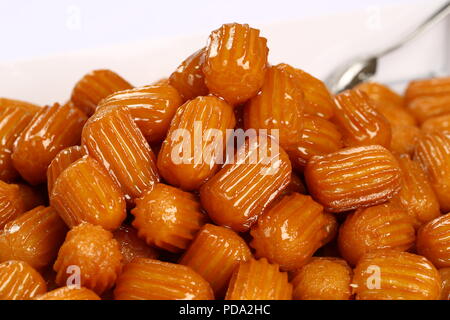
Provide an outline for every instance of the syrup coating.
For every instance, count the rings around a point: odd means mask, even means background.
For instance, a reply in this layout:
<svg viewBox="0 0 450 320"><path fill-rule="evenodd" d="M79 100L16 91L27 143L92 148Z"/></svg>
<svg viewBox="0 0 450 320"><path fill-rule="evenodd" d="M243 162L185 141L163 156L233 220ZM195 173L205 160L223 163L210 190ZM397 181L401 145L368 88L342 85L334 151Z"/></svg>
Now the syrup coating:
<svg viewBox="0 0 450 320"><path fill-rule="evenodd" d="M434 300L439 299L441 288L441 281L438 270L424 257L410 253L391 250L377 250L366 254L361 258L354 271L353 284L354 291L358 300Z"/></svg>
<svg viewBox="0 0 450 320"><path fill-rule="evenodd" d="M356 90L348 90L339 94L335 98L336 109L334 121L343 135L344 144L349 147L354 146L373 145L377 144L389 148L391 141L391 128L389 122L375 109L375 105L364 92Z"/></svg>
<svg viewBox="0 0 450 320"><path fill-rule="evenodd" d="M175 114L178 107L182 104L182 100L177 90L169 84L161 84L157 85L148 86L121 91L115 93L102 100L98 108L114 106L127 106L133 119L144 136L149 143L158 143L163 141L167 133L172 119Z"/></svg>
<svg viewBox="0 0 450 320"><path fill-rule="evenodd" d="M83 111L86 115L91 116L95 111L100 101L115 92L133 88L129 83L111 70L101 70L95 70L85 75L75 86L72 92L71 101L75 107Z"/></svg>
<svg viewBox="0 0 450 320"><path fill-rule="evenodd" d="M28 264L22 261L15 261L13 260L0 263L0 300L30 300L37 296L46 292L46 285L45 281L39 273Z"/></svg>
<svg viewBox="0 0 450 320"><path fill-rule="evenodd" d="M299 300L349 300L353 294L350 286L352 279L352 270L348 265L345 260L337 258L319 257L314 257L307 264L297 271L292 283L294 287L294 299Z"/></svg>
<svg viewBox="0 0 450 320"><path fill-rule="evenodd" d="M292 300L292 286L288 281L288 277L287 273L279 271L279 265L271 264L264 258L259 260L251 259L246 262L240 263L238 267L236 268L230 281L225 300Z"/></svg>
<svg viewBox="0 0 450 320"><path fill-rule="evenodd" d="M272 263L279 264L282 269L289 271L295 270L303 266L312 256L317 249L323 245L325 240L328 235L326 227L326 219L323 212L323 207L311 199L311 197L295 193L284 197L263 214L257 222L252 228L250 232L253 238L250 244L255 250L255 256L267 258Z"/></svg>
<svg viewBox="0 0 450 320"><path fill-rule="evenodd" d="M169 131L158 155L158 168L161 175L167 182L186 191L192 191L196 190L219 170L220 164L224 162L223 157L228 135L227 129L233 129L235 125L235 119L232 107L222 100L213 96L199 97L189 101L179 108L171 124Z"/></svg>
<svg viewBox="0 0 450 320"><path fill-rule="evenodd" d="M63 242L67 231L67 227L61 219L55 210L50 207L39 206L25 213L14 220L6 224L0 234L0 261L14 260L18 260L26 262L35 269L40 270L52 264L56 257L60 246Z"/></svg>
<svg viewBox="0 0 450 320"><path fill-rule="evenodd" d="M183 265L164 262L150 259L136 258L130 263L126 265L123 272L118 279L114 294L116 300L213 300L214 296L211 288L208 282L190 268Z"/></svg>
<svg viewBox="0 0 450 320"><path fill-rule="evenodd" d="M85 156L71 165L65 170L61 174L56 181L50 196L51 207L55 208L61 217L71 229L83 222L87 222L101 226L108 230L114 230L118 228L126 217L126 202L123 194L104 169L96 160L89 156Z"/></svg>
<svg viewBox="0 0 450 320"><path fill-rule="evenodd" d="M211 219L217 224L229 227L238 232L246 232L263 212L281 193L289 184L291 176L291 165L287 154L276 143L273 139L260 135L259 136L247 139L235 155L233 163L225 165L217 174L201 187L200 192L201 203Z"/></svg>
<svg viewBox="0 0 450 320"><path fill-rule="evenodd" d="M121 261L122 257L117 241L114 239L112 233L99 226L95 226L87 223L83 223L69 231L63 244L60 248L57 259L53 268L57 272L56 279L56 283L60 286L70 285L72 280L71 275L79 275L80 285L92 290L98 294L101 294L114 285L122 267Z"/></svg>
<svg viewBox="0 0 450 320"><path fill-rule="evenodd" d="M400 191L401 183L401 170L394 156L387 149L377 145L348 148L324 156L312 158L308 163L305 172L305 179L311 195L330 212L342 212L358 208L371 206L385 202L391 198Z"/></svg>
<svg viewBox="0 0 450 320"><path fill-rule="evenodd" d="M172 73L169 79L170 85L177 89L184 101L191 100L199 96L204 96L208 95L209 91L205 83L205 77L202 70L205 59L206 52L206 48L202 48L194 53L181 63L179 67Z"/></svg>
<svg viewBox="0 0 450 320"><path fill-rule="evenodd" d="M220 298L224 296L233 271L240 262L248 261L251 257L251 252L244 240L238 234L227 228L206 224L202 228L197 234L195 239L179 261L180 264L188 266L202 276L205 280L209 282L215 294L216 298Z"/></svg>
<svg viewBox="0 0 450 320"><path fill-rule="evenodd" d="M141 196L147 190L153 187L154 184L159 181L159 177L155 162L155 157L149 145L133 120L128 108L123 106L116 106L107 108L100 108L88 121L84 127L82 135L82 144L87 147L90 155L94 158L105 168L116 184L120 186L127 200L131 202L134 199Z"/></svg>
<svg viewBox="0 0 450 320"><path fill-rule="evenodd" d="M80 141L82 128L86 121L86 117L82 112L68 104L61 106L57 103L52 106L42 108L34 117L15 142L12 156L13 164L23 178L31 184L36 185L47 181L47 169L54 157L62 150L68 147L79 144Z"/></svg>
<svg viewBox="0 0 450 320"><path fill-rule="evenodd" d="M194 195L162 183L158 183L150 192L146 193L143 197L136 200L136 207L131 211L135 218L133 225L138 231L138 235L149 244L171 252L180 252L185 250L194 238L196 234L205 223L207 219L206 215L202 213L200 204L198 200Z"/></svg>
<svg viewBox="0 0 450 320"><path fill-rule="evenodd" d="M11 157L13 150L14 143L21 133L27 126L37 112L39 111L40 107L23 102L0 98L0 176L0 180L7 182L11 182L17 179L19 175L13 164Z"/></svg>
<svg viewBox="0 0 450 320"><path fill-rule="evenodd" d="M242 24L233 23L223 25L218 29L212 32L209 38L205 57L205 61L202 68L205 78L205 82L211 93L221 96L232 105L236 105L244 102L256 95L263 84L267 65L268 48L266 39L260 36L259 30L251 28L246 24Z"/></svg>

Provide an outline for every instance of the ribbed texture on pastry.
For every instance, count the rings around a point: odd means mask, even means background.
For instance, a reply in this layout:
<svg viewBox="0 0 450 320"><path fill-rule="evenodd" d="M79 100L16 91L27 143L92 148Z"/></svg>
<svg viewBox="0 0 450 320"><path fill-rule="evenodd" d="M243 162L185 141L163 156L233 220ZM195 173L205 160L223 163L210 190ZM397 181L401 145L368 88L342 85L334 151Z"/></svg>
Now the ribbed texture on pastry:
<svg viewBox="0 0 450 320"><path fill-rule="evenodd" d="M278 66L273 66L267 69L265 80L260 92L247 103L244 110L244 124L246 129L266 129L270 130L275 129L279 130L279 143L285 149L295 148L301 135L302 127L302 123L301 119L304 111L304 95L302 90L296 86L293 76ZM272 134L269 130L268 134Z"/></svg>
<svg viewBox="0 0 450 320"><path fill-rule="evenodd" d="M259 30L251 28L246 24L240 24L235 23L222 25L219 29L212 32L209 38L203 70L205 77L205 82L211 93L217 94L233 105L242 103L255 96L263 84L267 63L268 50L267 45L267 40L260 36Z"/></svg>
<svg viewBox="0 0 450 320"><path fill-rule="evenodd" d="M295 193L284 197L263 214L258 221L252 228L250 232L253 238L250 244L255 250L255 256L267 258L272 263L276 263L284 270L290 271L298 269L307 262L318 248L322 246L324 241L328 234L327 229L326 222L323 211L323 207L311 199L311 197Z"/></svg>
<svg viewBox="0 0 450 320"><path fill-rule="evenodd" d="M121 261L122 257L118 243L113 237L112 233L99 226L95 226L87 223L83 223L69 231L65 240L59 251L58 256L53 268L57 272L56 279L56 283L60 286L71 285L72 275L76 278L79 274L80 285L92 290L100 295L115 284L117 278L121 271L122 267ZM71 268L74 266L78 267L79 273Z"/></svg>
<svg viewBox="0 0 450 320"><path fill-rule="evenodd" d="M411 81L405 93L405 103L409 110L413 113L417 120L421 123L432 117L438 116L450 113L450 77L444 78L436 78L423 80Z"/></svg>
<svg viewBox="0 0 450 320"><path fill-rule="evenodd" d="M237 152L232 163L225 165L215 176L202 186L200 193L201 202L203 207L208 213L212 220L217 224L229 227L236 231L241 232L247 231L263 212L289 184L291 177L291 164L285 151L277 145L275 141L269 137L260 135L246 140Z"/></svg>
<svg viewBox="0 0 450 320"><path fill-rule="evenodd" d="M432 132L424 135L418 142L415 149L414 159L420 163L426 174L439 201L440 207L443 212L446 212L450 210L450 135L448 134L437 132Z"/></svg>
<svg viewBox="0 0 450 320"><path fill-rule="evenodd" d="M341 255L354 267L360 258L367 252L377 249L392 249L400 251L406 251L412 248L415 243L415 235L414 220L403 207L398 207L392 204L384 204L368 208L355 210L357 212L348 215L344 223L339 230L338 242Z"/></svg>
<svg viewBox="0 0 450 320"><path fill-rule="evenodd" d="M151 259L136 258L134 261L126 265L123 272L118 279L114 294L116 300L211 300L215 298L208 282L190 268L185 266Z"/></svg>
<svg viewBox="0 0 450 320"><path fill-rule="evenodd" d="M154 154L136 124L135 124L127 107L117 106L118 107L101 108L91 117L84 127L82 137L83 144L88 148L89 154L93 156L107 171L116 183L120 186L128 201L141 196L147 190L152 188L154 183L158 182L159 178L156 167Z"/></svg>
<svg viewBox="0 0 450 320"><path fill-rule="evenodd" d="M136 207L131 211L135 218L132 225L138 230L138 234L140 238L145 239L148 244L172 252L180 252L186 249L194 238L196 234L207 221L207 216L201 211L201 207L198 199L192 194L180 190L171 186L159 183L150 191L146 193L143 197L136 200Z"/></svg>
<svg viewBox="0 0 450 320"><path fill-rule="evenodd" d="M215 294L216 298L222 298L225 294L228 283L236 266L241 262L250 259L251 255L250 250L244 240L237 234L227 228L206 224L199 232L191 245L180 260L180 264L186 265L190 267L209 282Z"/></svg>
<svg viewBox="0 0 450 320"><path fill-rule="evenodd" d="M354 272L353 282L352 286L356 295L356 299L363 300L434 300L439 299L441 282L437 269L424 257L409 253L390 250L377 250L369 253L363 256L359 262Z"/></svg>
<svg viewBox="0 0 450 320"><path fill-rule="evenodd" d="M158 143L164 140L170 125L172 119L175 114L177 109L182 103L180 95L175 88L168 84L146 86L117 92L102 100L98 108L114 106L127 106L133 119L146 139L150 143Z"/></svg>
<svg viewBox="0 0 450 320"><path fill-rule="evenodd" d="M417 228L423 224L440 216L440 212L439 203L436 195L432 188L427 176L423 170L417 162L412 160L409 155L400 155L397 158L399 164L402 171L402 184L400 192L393 200L401 203L414 220L415 226Z"/></svg>
<svg viewBox="0 0 450 320"><path fill-rule="evenodd" d="M163 144L158 156L158 168L162 177L172 185L187 191L197 190L202 184L216 173L219 168L220 164L224 162L224 152L227 140L227 129L233 129L235 125L235 117L232 107L222 100L213 96L195 98L179 108L172 122L166 139ZM181 131L182 142L178 135ZM183 149L180 150L180 143ZM214 131L221 135L216 135Z"/></svg>
<svg viewBox="0 0 450 320"><path fill-rule="evenodd" d="M417 236L417 249L418 253L426 257L438 268L450 267L450 214L446 214L429 222L420 229Z"/></svg>
<svg viewBox="0 0 450 320"><path fill-rule="evenodd" d="M395 157L386 149L378 145L368 146L344 149L324 156L313 157L309 162L305 170L305 177L311 195L330 212L341 212L362 207L367 207L385 202L399 192L401 184L401 171Z"/></svg>
<svg viewBox="0 0 450 320"><path fill-rule="evenodd" d="M78 160L85 155L86 155L87 151L83 147L79 146L73 146L62 150L57 154L50 164L47 170L47 185L50 194L52 190L56 180L63 171L73 163Z"/></svg>
<svg viewBox="0 0 450 320"><path fill-rule="evenodd" d="M202 69L205 58L206 48L202 48L194 53L181 63L179 67L172 73L169 79L169 84L177 89L184 101L191 100L199 96L206 96L209 91L205 83L204 75Z"/></svg>
<svg viewBox="0 0 450 320"><path fill-rule="evenodd" d="M264 258L259 260L251 259L246 262L240 263L233 273L226 296L226 300L292 300L292 286L289 282L287 273L279 271L279 265L271 264Z"/></svg>
<svg viewBox="0 0 450 320"><path fill-rule="evenodd" d="M19 106L12 104L8 104L2 105L0 101L0 178L2 181L9 182L14 180L19 177L19 175L13 164L11 157L15 140L16 140L32 119L34 115L38 112L39 107L35 106L25 107L27 106Z"/></svg>
<svg viewBox="0 0 450 320"><path fill-rule="evenodd" d="M42 108L28 125L18 138L15 143L12 159L15 167L19 172L23 178L32 184L39 184L47 181L47 169L54 157L62 150L68 147L79 144L81 136L81 132L86 120L86 116L79 110L68 104L61 106L55 103L53 106Z"/></svg>
<svg viewBox="0 0 450 320"><path fill-rule="evenodd" d="M335 108L335 104L332 96L323 82L302 70L294 68L292 66L285 64L281 64L277 66L290 74L295 78L295 83L304 93L304 113L308 115L317 116L326 119L330 119L334 114Z"/></svg>
<svg viewBox="0 0 450 320"><path fill-rule="evenodd" d="M78 300L76 301L85 300L101 300L99 296L94 292L86 288L80 287L82 288L72 288L67 286L65 287L59 288L48 292L44 294L37 297L36 300Z"/></svg>
<svg viewBox="0 0 450 320"><path fill-rule="evenodd" d="M306 115L301 118L302 128L300 132L299 138L297 143L286 150L291 160L293 167L299 170L303 170L309 160L314 156L325 155L337 151L343 147L342 136L337 127L331 122L317 116L308 116Z"/></svg>
<svg viewBox="0 0 450 320"><path fill-rule="evenodd" d="M389 148L391 141L391 130L390 123L376 110L375 105L364 92L356 90L348 90L335 96L336 111L333 119L343 136L343 141L346 146L352 146L373 145L377 144Z"/></svg>
<svg viewBox="0 0 450 320"><path fill-rule="evenodd" d="M121 190L117 187L101 165L89 156L85 156L68 167L57 179L50 197L50 203L57 211L61 217L66 223L71 228L83 222L88 222L97 225L99 225L108 230L114 230L118 228L126 217L126 203Z"/></svg>
<svg viewBox="0 0 450 320"><path fill-rule="evenodd" d="M15 260L25 261L34 268L40 270L52 264L57 255L60 246L64 240L67 230L66 226L54 209L47 207L39 206L32 210L25 213L14 220L6 224L2 232L0 232L0 261Z"/></svg>
<svg viewBox="0 0 450 320"><path fill-rule="evenodd" d="M95 70L90 73L85 75L75 86L72 92L71 101L75 106L89 116L93 114L101 100L114 93L115 92L133 88L129 83L111 70Z"/></svg>
<svg viewBox="0 0 450 320"><path fill-rule="evenodd" d="M21 261L8 261L0 264L0 300L29 300L46 292L46 285L45 281L39 273L26 263Z"/></svg>

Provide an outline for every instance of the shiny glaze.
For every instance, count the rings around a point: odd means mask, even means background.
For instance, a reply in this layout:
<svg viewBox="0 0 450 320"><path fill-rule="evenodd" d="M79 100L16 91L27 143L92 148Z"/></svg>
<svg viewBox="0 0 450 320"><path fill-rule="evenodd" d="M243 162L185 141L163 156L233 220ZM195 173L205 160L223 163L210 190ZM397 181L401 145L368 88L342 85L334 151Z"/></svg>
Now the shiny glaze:
<svg viewBox="0 0 450 320"><path fill-rule="evenodd" d="M415 147L414 159L419 162L424 170L439 201L441 211L446 212L450 210L450 135L438 132L424 134Z"/></svg>
<svg viewBox="0 0 450 320"><path fill-rule="evenodd" d="M322 206L312 200L311 197L295 193L291 195L283 197L280 201L275 204L263 214L252 228L250 232L253 238L250 244L255 250L255 256L267 258L269 262L279 264L282 270L292 271L297 269L305 264L322 244L327 235L324 215Z"/></svg>
<svg viewBox="0 0 450 320"><path fill-rule="evenodd" d="M427 222L440 216L440 212L439 203L436 194L435 194L426 174L417 162L412 160L409 155L401 155L396 158L402 171L402 186L400 192L393 200L398 200L408 212L414 220L414 224L416 228Z"/></svg>
<svg viewBox="0 0 450 320"><path fill-rule="evenodd" d="M446 214L429 222L420 229L417 236L417 251L422 255L429 259L436 267L441 268L450 267L450 214Z"/></svg>
<svg viewBox="0 0 450 320"><path fill-rule="evenodd" d="M440 279L439 274L435 267L424 257L409 253L390 250L377 250L364 255L358 263L354 271L353 283L352 286L356 295L356 299L363 300L434 300L439 299L440 293ZM373 265L378 267L380 272L380 288L373 287L369 288L367 284L374 284L368 277L374 277Z"/></svg>
<svg viewBox="0 0 450 320"><path fill-rule="evenodd" d="M66 223L71 228L78 225L82 222L87 222L101 226L108 230L114 230L119 227L126 216L126 203L123 194L100 164L89 156L85 156L71 165L64 171L61 174L56 181L50 196L50 202L53 208L55 208L61 217Z"/></svg>
<svg viewBox="0 0 450 320"><path fill-rule="evenodd" d="M111 70L94 70L83 77L75 86L72 92L71 99L72 104L81 110L90 117L94 113L100 101L115 92L133 88L129 83Z"/></svg>
<svg viewBox="0 0 450 320"><path fill-rule="evenodd" d="M137 258L132 262L126 265L123 272L118 279L114 294L115 300L213 300L214 296L210 285L198 274L188 267L181 265L149 259Z"/></svg>
<svg viewBox="0 0 450 320"><path fill-rule="evenodd" d="M163 178L172 185L187 191L197 190L200 186L217 172L224 159L219 159L220 154L215 153L215 156L210 157L208 151L221 149L221 151L225 150L227 138L227 129L233 129L235 125L235 119L232 107L222 100L213 96L198 97L188 102L178 109L177 113L173 119L166 139L163 143L159 153L157 165L160 173ZM180 130L184 130L189 136L181 140L176 134ZM210 129L217 129L221 134L220 138L213 134ZM181 164L174 161L173 154L179 155Z"/></svg>
<svg viewBox="0 0 450 320"><path fill-rule="evenodd" d="M80 275L81 285L92 290L98 294L102 293L113 286L117 278L121 271L122 266L121 262L122 258L118 244L111 232L105 230L101 227L92 225L87 223L83 223L69 231L65 240L59 251L58 256L53 268L57 272L56 279L56 283L60 286L66 285L67 278L72 274L68 268L73 265L80 267Z"/></svg>
<svg viewBox="0 0 450 320"><path fill-rule="evenodd" d="M385 202L399 192L401 181L401 171L395 157L386 149L378 145L348 148L324 156L311 158L305 170L305 179L311 195L330 212L341 212L363 207L367 207Z"/></svg>
<svg viewBox="0 0 450 320"><path fill-rule="evenodd" d="M350 265L354 266L365 253L378 249L391 249L401 251L406 251L412 248L415 243L415 231L413 219L404 208L393 205L388 203L363 209L359 209L355 212L347 216L346 220L341 226L339 230L338 242L340 254Z"/></svg>
<svg viewBox="0 0 450 320"><path fill-rule="evenodd" d="M241 232L247 231L263 212L281 193L289 184L291 176L291 165L288 157L284 150L278 147L273 139L261 135L246 140L235 155L234 162L226 165L200 189L200 197L203 208L207 211L211 219L217 224L229 227L236 231Z"/></svg>
<svg viewBox="0 0 450 320"><path fill-rule="evenodd" d="M315 257L298 271L292 281L294 288L293 295L295 300L349 300L352 295L350 284L352 279L352 270L345 260L337 258L319 257Z"/></svg>
<svg viewBox="0 0 450 320"><path fill-rule="evenodd" d="M442 268L444 269L439 269L439 273L441 278L442 284L441 296L441 300L450 300L450 268Z"/></svg>
<svg viewBox="0 0 450 320"><path fill-rule="evenodd" d="M15 260L25 261L35 269L40 270L50 265L56 257L60 246L63 242L67 231L67 227L53 208L40 206L20 216L16 219L6 224L4 228L0 233L0 261Z"/></svg>
<svg viewBox="0 0 450 320"><path fill-rule="evenodd" d="M219 29L212 32L209 38L206 52L205 61L202 69L205 76L205 82L211 93L216 94L222 97L232 105L236 105L244 102L256 95L263 84L267 63L268 50L267 45L267 40L260 36L259 30L251 28L246 24L240 24L235 23L222 25Z"/></svg>
<svg viewBox="0 0 450 320"><path fill-rule="evenodd" d="M291 75L299 89L304 92L304 113L307 115L317 116L326 119L331 119L334 113L335 104L332 96L323 82L304 71L283 63L278 65L278 67Z"/></svg>
<svg viewBox="0 0 450 320"><path fill-rule="evenodd" d="M339 94L335 97L336 111L333 119L343 136L344 144L349 147L354 146L372 145L377 144L389 148L391 140L391 130L389 122L375 109L375 106L369 98L364 92L356 90L348 90Z"/></svg>
<svg viewBox="0 0 450 320"><path fill-rule="evenodd" d="M57 103L52 106L42 108L24 130L15 142L12 158L14 166L25 180L34 185L46 182L47 178L47 168L55 156L62 150L68 147L79 144L81 136L81 132L87 118L82 112L68 104L61 106Z"/></svg>
<svg viewBox="0 0 450 320"><path fill-rule="evenodd" d="M292 286L288 281L288 275L284 272L280 272L279 266L275 264L271 264L265 259L255 260L253 258L246 262L240 263L233 273L226 295L226 300L292 300Z"/></svg>
<svg viewBox="0 0 450 320"><path fill-rule="evenodd" d="M169 79L169 84L177 89L184 101L191 100L199 96L203 96L208 95L209 91L205 83L205 78L202 69L205 60L206 48L202 48L194 53L181 63L179 67L172 73Z"/></svg>
<svg viewBox="0 0 450 320"><path fill-rule="evenodd" d="M244 123L245 129L279 129L279 142L282 147L286 149L295 146L299 139L302 128L302 124L301 117L303 116L304 104L304 95L302 90L296 86L295 81L293 76L278 66L273 66L268 68L263 86L259 94L252 98L246 105L244 109Z"/></svg>
<svg viewBox="0 0 450 320"><path fill-rule="evenodd" d="M438 131L439 132L450 132L450 113L448 114L447 114L430 118L423 122L421 126L421 129L426 132Z"/></svg>
<svg viewBox="0 0 450 320"><path fill-rule="evenodd" d="M198 200L194 195L168 185L158 183L152 190L146 193L143 197L136 200L136 207L130 212L136 217L132 224L138 231L139 237L143 239L149 244L171 252L180 252L186 249L194 238L199 229L206 223L207 217L201 210L200 204Z"/></svg>
<svg viewBox="0 0 450 320"><path fill-rule="evenodd" d="M76 301L85 300L101 300L99 296L94 292L88 289L83 287L79 288L72 288L65 286L67 287L62 287L48 292L42 295L38 296L35 300L78 300Z"/></svg>
<svg viewBox="0 0 450 320"><path fill-rule="evenodd" d="M30 300L37 296L46 292L46 285L45 281L39 273L26 263L21 261L8 261L6 262L0 263L0 300Z"/></svg>
<svg viewBox="0 0 450 320"><path fill-rule="evenodd" d="M4 182L0 180L0 231L4 228L5 224L13 220L23 213L41 204L44 202L41 196L33 189L28 186L20 184L9 184Z"/></svg>
<svg viewBox="0 0 450 320"><path fill-rule="evenodd" d="M251 252L244 240L237 234L227 228L206 224L198 233L191 245L182 257L179 263L190 267L209 282L215 294L216 298L222 298L225 294L230 279L234 270L238 264L251 258Z"/></svg>
<svg viewBox="0 0 450 320"><path fill-rule="evenodd" d="M299 171L303 171L307 163L313 156L324 155L337 151L343 147L342 136L338 129L333 123L325 119L315 116L310 116L306 115L301 118L302 128L297 143L286 150L288 153L294 168Z"/></svg>
<svg viewBox="0 0 450 320"><path fill-rule="evenodd" d="M156 259L159 255L157 250L147 245L144 240L139 238L136 229L130 226L123 225L113 233L114 237L117 241L119 245L123 258L123 264L130 263L133 259L138 257L143 258Z"/></svg>
<svg viewBox="0 0 450 320"><path fill-rule="evenodd" d="M11 157L13 150L14 143L21 133L26 127L40 108L33 105L18 105L14 103L14 101L7 103L6 101L2 102L5 99L0 98L0 180L7 182L11 182L19 177L19 174L13 165Z"/></svg>
<svg viewBox="0 0 450 320"><path fill-rule="evenodd" d="M171 120L175 114L178 107L182 104L182 100L176 89L170 85L166 84L147 86L117 92L102 100L98 108L102 108L110 106L127 106L132 117L146 139L150 143L158 143L163 141L169 128Z"/></svg>
<svg viewBox="0 0 450 320"><path fill-rule="evenodd" d="M422 123L430 118L450 113L450 77L445 78L436 78L423 80L413 81L410 83L405 93L405 102L407 107L414 115L419 122Z"/></svg>
<svg viewBox="0 0 450 320"><path fill-rule="evenodd" d="M391 126L391 137L390 150L397 153L401 154L405 153L412 154L416 143L420 135L420 130L417 126L417 121L411 112L404 105L404 98L387 87L378 83L370 82L361 84L355 87L355 89L365 92L370 99L377 112L384 116Z"/></svg>
<svg viewBox="0 0 450 320"><path fill-rule="evenodd" d="M89 120L84 127L82 135L82 143L87 147L89 154L97 160L107 171L116 183L120 186L128 201L141 196L147 190L152 188L155 183L159 181L159 177L156 167L154 154L132 118L128 107L117 106L116 107L100 108Z"/></svg>
<svg viewBox="0 0 450 320"><path fill-rule="evenodd" d="M63 171L73 163L80 159L82 157L87 154L87 150L80 146L73 146L62 150L57 154L50 164L47 169L47 184L50 195L54 185L56 180Z"/></svg>

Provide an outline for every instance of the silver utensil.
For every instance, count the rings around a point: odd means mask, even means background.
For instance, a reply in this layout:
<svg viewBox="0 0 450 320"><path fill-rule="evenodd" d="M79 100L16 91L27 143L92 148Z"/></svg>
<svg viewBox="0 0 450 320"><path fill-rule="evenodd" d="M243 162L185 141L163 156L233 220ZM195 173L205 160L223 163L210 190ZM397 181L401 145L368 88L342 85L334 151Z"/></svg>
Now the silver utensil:
<svg viewBox="0 0 450 320"><path fill-rule="evenodd" d="M338 93L344 90L349 89L362 82L369 80L375 75L377 71L378 59L402 47L407 43L434 26L450 13L450 1L448 1L436 11L427 19L414 30L397 43L375 54L357 57L342 65L335 69L328 77L325 81L329 89L334 93Z"/></svg>

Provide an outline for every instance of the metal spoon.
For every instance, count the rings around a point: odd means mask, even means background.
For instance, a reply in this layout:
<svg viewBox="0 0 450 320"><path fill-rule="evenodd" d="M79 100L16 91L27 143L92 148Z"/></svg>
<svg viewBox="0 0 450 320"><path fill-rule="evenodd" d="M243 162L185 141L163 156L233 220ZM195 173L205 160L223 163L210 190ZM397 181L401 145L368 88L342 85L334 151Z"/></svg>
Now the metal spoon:
<svg viewBox="0 0 450 320"><path fill-rule="evenodd" d="M377 71L378 59L402 47L407 43L426 31L438 23L450 13L450 1L448 1L435 12L412 32L399 42L375 54L355 58L335 69L328 77L325 82L330 90L334 93L338 93L344 90L349 89L360 83L368 80L374 76Z"/></svg>

